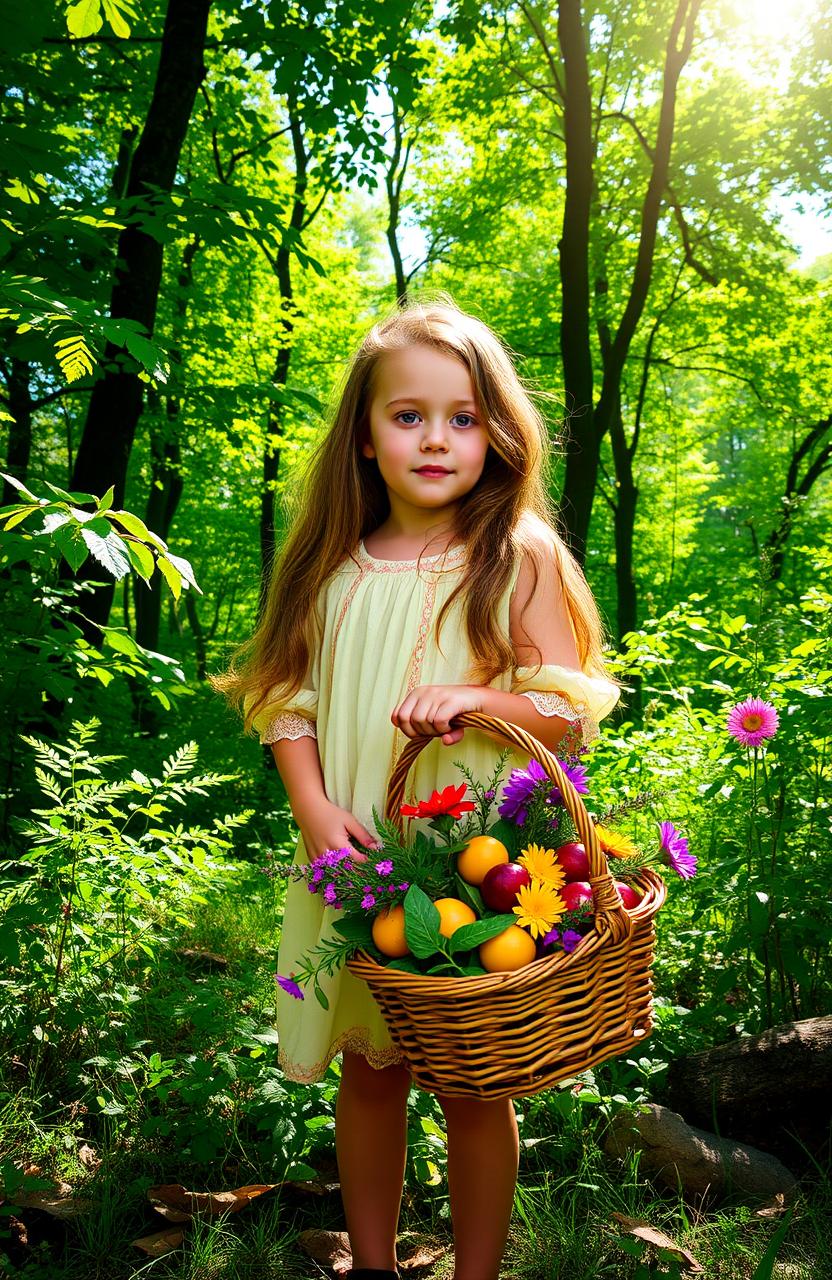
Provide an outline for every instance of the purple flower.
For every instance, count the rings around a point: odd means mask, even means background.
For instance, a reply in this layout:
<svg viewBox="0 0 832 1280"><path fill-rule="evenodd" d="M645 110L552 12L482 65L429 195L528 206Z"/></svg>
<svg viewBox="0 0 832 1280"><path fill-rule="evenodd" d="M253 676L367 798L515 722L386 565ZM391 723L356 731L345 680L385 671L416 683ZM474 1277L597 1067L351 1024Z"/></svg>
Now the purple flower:
<svg viewBox="0 0 832 1280"><path fill-rule="evenodd" d="M365 909L370 909L376 905L376 899L372 892L367 889L361 901L361 907Z"/></svg>
<svg viewBox="0 0 832 1280"><path fill-rule="evenodd" d="M766 739L773 737L777 731L779 723L778 715L773 705L759 698L751 698L734 706L730 711L727 722L727 732L743 745L756 748Z"/></svg>
<svg viewBox="0 0 832 1280"><path fill-rule="evenodd" d="M697 857L689 852L687 838L682 835L670 821L660 823L660 848L666 862L682 879L690 879L695 875L697 867Z"/></svg>
<svg viewBox="0 0 832 1280"><path fill-rule="evenodd" d="M393 864L391 860L382 860L375 864L375 870L380 875L391 875L393 868Z"/></svg>
<svg viewBox="0 0 832 1280"><path fill-rule="evenodd" d="M334 905L337 899L337 892L335 886L332 884L328 884L324 889L323 896L328 905Z"/></svg>
<svg viewBox="0 0 832 1280"><path fill-rule="evenodd" d="M586 780L586 766L573 759L568 762L560 762L563 771L575 790L580 795L588 795L589 789ZM549 797L554 805L564 805L563 797L559 788L555 787Z"/></svg>
<svg viewBox="0 0 832 1280"><path fill-rule="evenodd" d="M582 939L582 935L578 932L568 928L563 931L562 938L557 928L553 928L543 937L542 942L543 946L550 946L560 941L562 948L567 954L572 952Z"/></svg>
<svg viewBox="0 0 832 1280"><path fill-rule="evenodd" d="M496 793L493 789L488 789L484 794L484 799L490 802L494 800Z"/></svg>
<svg viewBox="0 0 832 1280"><path fill-rule="evenodd" d="M406 882L398 885L398 890L404 892L409 888L409 884Z"/></svg>
<svg viewBox="0 0 832 1280"><path fill-rule="evenodd" d="M526 769L514 769L503 789L503 800L498 809L500 816L521 825L526 821L528 806L536 786L541 782L547 780L548 776L542 766L536 760L531 759ZM586 767L573 759L568 762L561 762L561 767L578 794L588 794L588 787L586 781ZM548 798L552 804L563 804L563 799L559 788L555 786L551 789Z"/></svg>
<svg viewBox="0 0 832 1280"><path fill-rule="evenodd" d="M501 817L512 821L521 826L526 820L528 806L537 783L548 777L538 761L531 759L526 769L520 768L512 770L508 781L503 788L503 799L497 810Z"/></svg>
<svg viewBox="0 0 832 1280"><path fill-rule="evenodd" d="M277 973L276 979L279 986L285 991L296 999L304 1000L304 993L298 984L291 978L283 977Z"/></svg>

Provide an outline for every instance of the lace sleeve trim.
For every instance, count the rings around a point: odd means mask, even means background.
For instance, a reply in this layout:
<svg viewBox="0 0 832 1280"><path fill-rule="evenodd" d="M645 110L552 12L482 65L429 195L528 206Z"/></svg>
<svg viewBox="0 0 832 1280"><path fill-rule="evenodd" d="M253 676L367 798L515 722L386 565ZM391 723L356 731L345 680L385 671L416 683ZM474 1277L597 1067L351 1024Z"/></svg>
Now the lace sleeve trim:
<svg viewBox="0 0 832 1280"><path fill-rule="evenodd" d="M295 713L287 712L278 715L271 721L261 736L261 744L268 745L286 739L293 741L306 736L316 739L317 735L315 722Z"/></svg>
<svg viewBox="0 0 832 1280"><path fill-rule="evenodd" d="M599 726L591 717L585 703L574 703L559 692L526 691L520 695L530 700L540 714L547 717L558 716L570 722L572 728L567 735L571 746L573 739L585 746L599 735Z"/></svg>

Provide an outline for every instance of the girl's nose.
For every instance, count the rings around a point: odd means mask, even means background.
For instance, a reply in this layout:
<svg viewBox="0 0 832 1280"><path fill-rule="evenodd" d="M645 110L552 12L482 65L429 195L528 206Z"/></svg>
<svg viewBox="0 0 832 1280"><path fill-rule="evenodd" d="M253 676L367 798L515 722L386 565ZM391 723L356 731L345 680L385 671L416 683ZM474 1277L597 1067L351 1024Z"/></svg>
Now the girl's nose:
<svg viewBox="0 0 832 1280"><path fill-rule="evenodd" d="M447 426L443 420L430 421L425 419L422 437L422 447L448 449L448 437Z"/></svg>

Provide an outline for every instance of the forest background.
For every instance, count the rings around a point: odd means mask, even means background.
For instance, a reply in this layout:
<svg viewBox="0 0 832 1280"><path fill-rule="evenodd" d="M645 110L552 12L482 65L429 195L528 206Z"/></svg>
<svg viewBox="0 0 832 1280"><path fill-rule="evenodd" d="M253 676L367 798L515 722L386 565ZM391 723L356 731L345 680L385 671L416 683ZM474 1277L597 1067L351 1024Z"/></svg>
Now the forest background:
<svg viewBox="0 0 832 1280"><path fill-rule="evenodd" d="M832 252L798 256L794 210L821 216L832 198L832 18L827 0L606 0L593 4L317 0L1 2L0 416L6 434L3 531L2 824L1 1033L10 1063L5 1096L39 1117L73 1106L67 1131L111 1118L113 1150L134 1120L156 1162L175 1152L204 1171L236 1155L250 1182L299 1170L331 1142L332 1074L322 1091L287 1085L274 1065L272 974L282 890L269 865L290 840L290 820L275 770L206 682L250 632L304 467L349 354L372 320L400 302L442 289L502 334L541 405L558 451L551 492L610 627L610 656L628 691L591 760L592 798L631 802L631 834L646 839L655 805L687 833L701 872L666 908L657 968L659 1025L648 1056L585 1086L584 1103L658 1095L673 1055L830 1010L830 932L823 861L830 853L829 685ZM248 957L235 989L246 1015L210 1048L222 980L206 1006L200 981L152 985L190 936ZM725 733L727 710L752 694L771 701L781 723L766 751L744 750ZM208 1048L212 1079L169 1039L169 1021L146 1022L168 1000ZM425 1187L442 1184L441 1138L419 1121L412 1174ZM233 902L237 932L210 914Z"/></svg>

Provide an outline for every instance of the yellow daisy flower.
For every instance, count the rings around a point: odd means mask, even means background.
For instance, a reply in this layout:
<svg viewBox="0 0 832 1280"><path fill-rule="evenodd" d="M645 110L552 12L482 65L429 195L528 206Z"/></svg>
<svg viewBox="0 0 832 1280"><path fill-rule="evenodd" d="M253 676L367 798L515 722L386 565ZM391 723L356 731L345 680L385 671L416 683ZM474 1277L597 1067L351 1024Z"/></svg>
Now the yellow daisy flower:
<svg viewBox="0 0 832 1280"><path fill-rule="evenodd" d="M612 831L599 825L595 829L602 849L613 857L626 859L640 856L640 851L630 838L618 832Z"/></svg>
<svg viewBox="0 0 832 1280"><path fill-rule="evenodd" d="M529 885L520 888L517 895L518 904L512 910L518 916L516 924L529 930L533 938L543 937L560 919L566 909L566 905L560 896L554 884L533 878Z"/></svg>
<svg viewBox="0 0 832 1280"><path fill-rule="evenodd" d="M532 843L528 848L523 850L518 860L532 878L552 884L557 889L565 882L565 871L558 862L554 850L546 849Z"/></svg>

